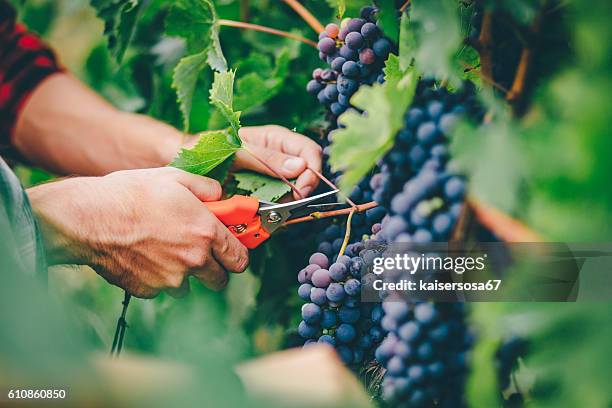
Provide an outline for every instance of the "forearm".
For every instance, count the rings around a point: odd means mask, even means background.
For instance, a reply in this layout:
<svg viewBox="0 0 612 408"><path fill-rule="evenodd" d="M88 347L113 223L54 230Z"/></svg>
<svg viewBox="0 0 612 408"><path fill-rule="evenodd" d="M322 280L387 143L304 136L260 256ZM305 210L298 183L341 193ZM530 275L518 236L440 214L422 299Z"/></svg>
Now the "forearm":
<svg viewBox="0 0 612 408"><path fill-rule="evenodd" d="M102 175L116 170L164 166L170 162L180 147L183 138L182 133L172 127L142 115L121 112L83 85L75 78L67 74L59 73L48 78L35 89L22 110L16 125L13 140L15 147L30 161L42 167L59 174Z"/></svg>
<svg viewBox="0 0 612 408"><path fill-rule="evenodd" d="M62 180L37 186L26 190L34 213L38 222L48 261L50 265L63 264L84 264L87 257L85 247L81 244L87 234L81 231L87 230L87 226L91 225L93 216L83 217L82 212L83 202L88 197L94 196L95 192L91 182L94 178L80 178Z"/></svg>

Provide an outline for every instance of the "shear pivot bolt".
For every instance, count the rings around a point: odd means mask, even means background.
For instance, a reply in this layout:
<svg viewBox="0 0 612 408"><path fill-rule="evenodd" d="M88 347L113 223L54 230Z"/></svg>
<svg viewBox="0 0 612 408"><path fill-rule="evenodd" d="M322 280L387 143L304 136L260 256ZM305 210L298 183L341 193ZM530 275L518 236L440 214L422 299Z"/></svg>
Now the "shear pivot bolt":
<svg viewBox="0 0 612 408"><path fill-rule="evenodd" d="M275 212L276 211L272 211L268 214L267 219L267 221L272 224L280 222L282 219L282 218L279 213Z"/></svg>

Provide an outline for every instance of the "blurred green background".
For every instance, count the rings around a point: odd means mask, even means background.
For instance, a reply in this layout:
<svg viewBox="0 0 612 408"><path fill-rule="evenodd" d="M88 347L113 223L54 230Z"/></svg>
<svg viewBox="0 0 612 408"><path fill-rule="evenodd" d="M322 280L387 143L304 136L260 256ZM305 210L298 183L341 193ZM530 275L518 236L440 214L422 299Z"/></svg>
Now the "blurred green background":
<svg viewBox="0 0 612 408"><path fill-rule="evenodd" d="M562 29L571 46L563 55L541 55L536 64L543 72L530 91L530 108L520 117L510 115L502 102L484 89L483 99L494 116L490 124L456 134L454 151L471 179L471 194L521 220L551 241L590 242L609 241L612 235L612 189L610 183L612 149L610 112L612 83L610 3L605 1L559 2L564 11ZM133 300L129 310L125 349L129 352L189 363L198 371L199 387L184 394L214 406L237 406L245 403L231 368L237 361L283 348L290 341L292 328L297 326L299 302L295 293L295 274L307 254L282 250L279 240L254 252L251 271L232 279L226 292L212 293L194 284L190 297L178 301L162 294L154 300ZM612 315L609 303L555 304L473 304L471 320L480 338L474 353L468 396L473 407L500 406L495 380L493 355L497 345L505 337L516 333L530 339L530 352L517 373L519 383L528 390L528 405L543 407L612 407ZM9 378L52 378L95 383L88 361L92 353L108 353L121 305L122 291L101 279L88 267L53 267L49 273L49 291L12 273L0 287L0 372L10 373ZM20 18L51 45L68 69L121 109L146 113L180 128L181 120L171 82L172 69L184 52L181 43L163 35L163 15L168 2L153 0L140 20L134 40L119 68L108 54L102 23L86 0L31 0L20 5ZM248 108L243 117L245 124L278 123L316 137L322 116L320 108L303 89L313 68L320 63L308 47L264 34L224 28L221 34L222 47L231 67L238 68L238 79L252 73L275 81L261 82L266 91L258 106ZM276 1L220 1L215 2L220 18L240 20L246 16L240 5L247 3L249 21L287 30L315 39L313 31L287 7ZM217 127L219 119L207 104L210 74L203 74L193 103L191 132ZM26 187L53 177L40 170L19 165L15 170ZM334 10L321 0L303 2L323 23L334 19ZM545 2L499 2L498 7L516 10L537 10ZM286 71L278 69L283 52L290 57ZM17 268L7 263L6 270Z"/></svg>

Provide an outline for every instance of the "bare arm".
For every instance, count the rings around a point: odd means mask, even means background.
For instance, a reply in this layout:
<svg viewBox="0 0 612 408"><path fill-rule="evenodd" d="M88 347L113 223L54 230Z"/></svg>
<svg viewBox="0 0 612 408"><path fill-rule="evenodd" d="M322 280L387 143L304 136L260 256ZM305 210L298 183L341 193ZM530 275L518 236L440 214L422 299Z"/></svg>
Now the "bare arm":
<svg viewBox="0 0 612 408"><path fill-rule="evenodd" d="M162 166L170 162L178 150L183 140L183 134L171 126L142 115L121 112L85 86L80 81L68 74L58 73L49 77L36 88L26 103L18 119L13 137L13 142L17 149L30 161L59 174L100 175L123 169L144 168Z"/></svg>
<svg viewBox="0 0 612 408"><path fill-rule="evenodd" d="M70 74L57 73L46 79L34 90L20 113L13 137L13 144L30 162L61 175L99 176L120 170L166 166L172 160L183 145L189 146L195 142L194 137L187 135L168 125L143 115L121 112L92 91ZM287 178L297 178L297 187L305 196L313 191L318 182L317 176L306 168L321 169L321 149L316 143L306 137L279 126L242 127L240 134L246 146ZM243 151L237 154L234 164L235 169L248 169L275 175Z"/></svg>

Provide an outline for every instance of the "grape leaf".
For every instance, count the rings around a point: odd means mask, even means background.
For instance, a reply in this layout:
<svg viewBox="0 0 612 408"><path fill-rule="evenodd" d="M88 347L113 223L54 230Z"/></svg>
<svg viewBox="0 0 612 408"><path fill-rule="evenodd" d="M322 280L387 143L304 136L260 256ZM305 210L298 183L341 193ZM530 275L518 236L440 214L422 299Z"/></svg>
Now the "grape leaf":
<svg viewBox="0 0 612 408"><path fill-rule="evenodd" d="M452 82L457 83L463 70L456 62L455 54L462 49L463 41L459 20L460 16L456 3L452 0L414 0L412 3L410 27L416 44L414 51L414 58L417 69L426 75L438 78L445 78Z"/></svg>
<svg viewBox="0 0 612 408"><path fill-rule="evenodd" d="M214 173L214 178L222 182L225 178L231 162L230 158L241 148L240 144L234 142L226 130L215 130L201 133L199 140L195 146L189 149L182 149L170 165L183 170L194 174L203 175L209 174L212 170L223 164L226 170Z"/></svg>
<svg viewBox="0 0 612 408"><path fill-rule="evenodd" d="M403 72L399 69L399 58L393 54L388 59L385 71L386 82L382 84L375 84L371 86L362 86L359 90L351 99L351 104L368 113L361 114L355 110L349 110L339 117L339 122L346 127L334 131L330 152L329 162L333 171L343 171L339 188L345 193L349 192L371 169L382 156L392 147L395 135L403 125L403 116L411 102L415 92L418 76L414 69Z"/></svg>
<svg viewBox="0 0 612 408"><path fill-rule="evenodd" d="M262 200L271 201L276 201L290 191L291 191L291 188L281 180L257 173L247 171L243 171L234 174L238 189L243 190Z"/></svg>
<svg viewBox="0 0 612 408"><path fill-rule="evenodd" d="M412 65L414 61L416 44L413 32L411 30L409 13L403 13L400 22L399 51L399 64L401 69L405 70Z"/></svg>
<svg viewBox="0 0 612 408"><path fill-rule="evenodd" d="M240 140L238 133L240 126L240 113L233 110L233 94L235 71L230 70L223 72L215 72L214 77L214 81L210 93L210 102L216 107L229 123L230 127L230 135L233 139L234 143L240 144Z"/></svg>
<svg viewBox="0 0 612 408"><path fill-rule="evenodd" d="M142 3L137 0L91 0L91 6L96 10L97 16L104 21L104 33L107 37L108 41L108 47L112 55L119 64L122 60L136 27L136 21L142 7Z"/></svg>
<svg viewBox="0 0 612 408"><path fill-rule="evenodd" d="M173 3L165 20L166 28L166 33L172 36L179 36L185 38L187 44L187 48L190 54L202 52L204 50L213 50L212 53L214 54L220 51L218 36L219 29L217 23L217 17L215 9L210 0L178 0ZM227 69L227 65L221 53L219 62L215 60L220 56L212 55L213 62L209 61L214 69L222 71ZM211 56L209 53L209 60Z"/></svg>
<svg viewBox="0 0 612 408"><path fill-rule="evenodd" d="M177 97L183 117L184 130L189 131L189 121L192 105L192 99L200 72L205 68L207 64L217 71L227 71L227 64L221 49L218 35L219 31L216 12L212 3L208 0L177 0L171 7L165 21L167 35L183 37L186 41L186 46L191 55L183 58L174 70L173 85L177 93Z"/></svg>
<svg viewBox="0 0 612 408"><path fill-rule="evenodd" d="M273 70L264 70L260 73L258 72L250 72L240 78L236 81L236 88L235 105L237 110L245 111L262 105L278 93L282 88L289 74L289 64L292 58L289 48L283 48L278 54L275 59L275 65Z"/></svg>
<svg viewBox="0 0 612 408"><path fill-rule="evenodd" d="M182 58L176 66L174 70L172 81L172 87L176 90L179 107L183 117L183 127L184 131L189 131L189 119L192 106L193 96L200 72L206 67L207 59L206 51Z"/></svg>
<svg viewBox="0 0 612 408"><path fill-rule="evenodd" d="M379 23L385 35L395 43L398 41L399 32L398 11L395 0L379 0L377 3L379 10Z"/></svg>

